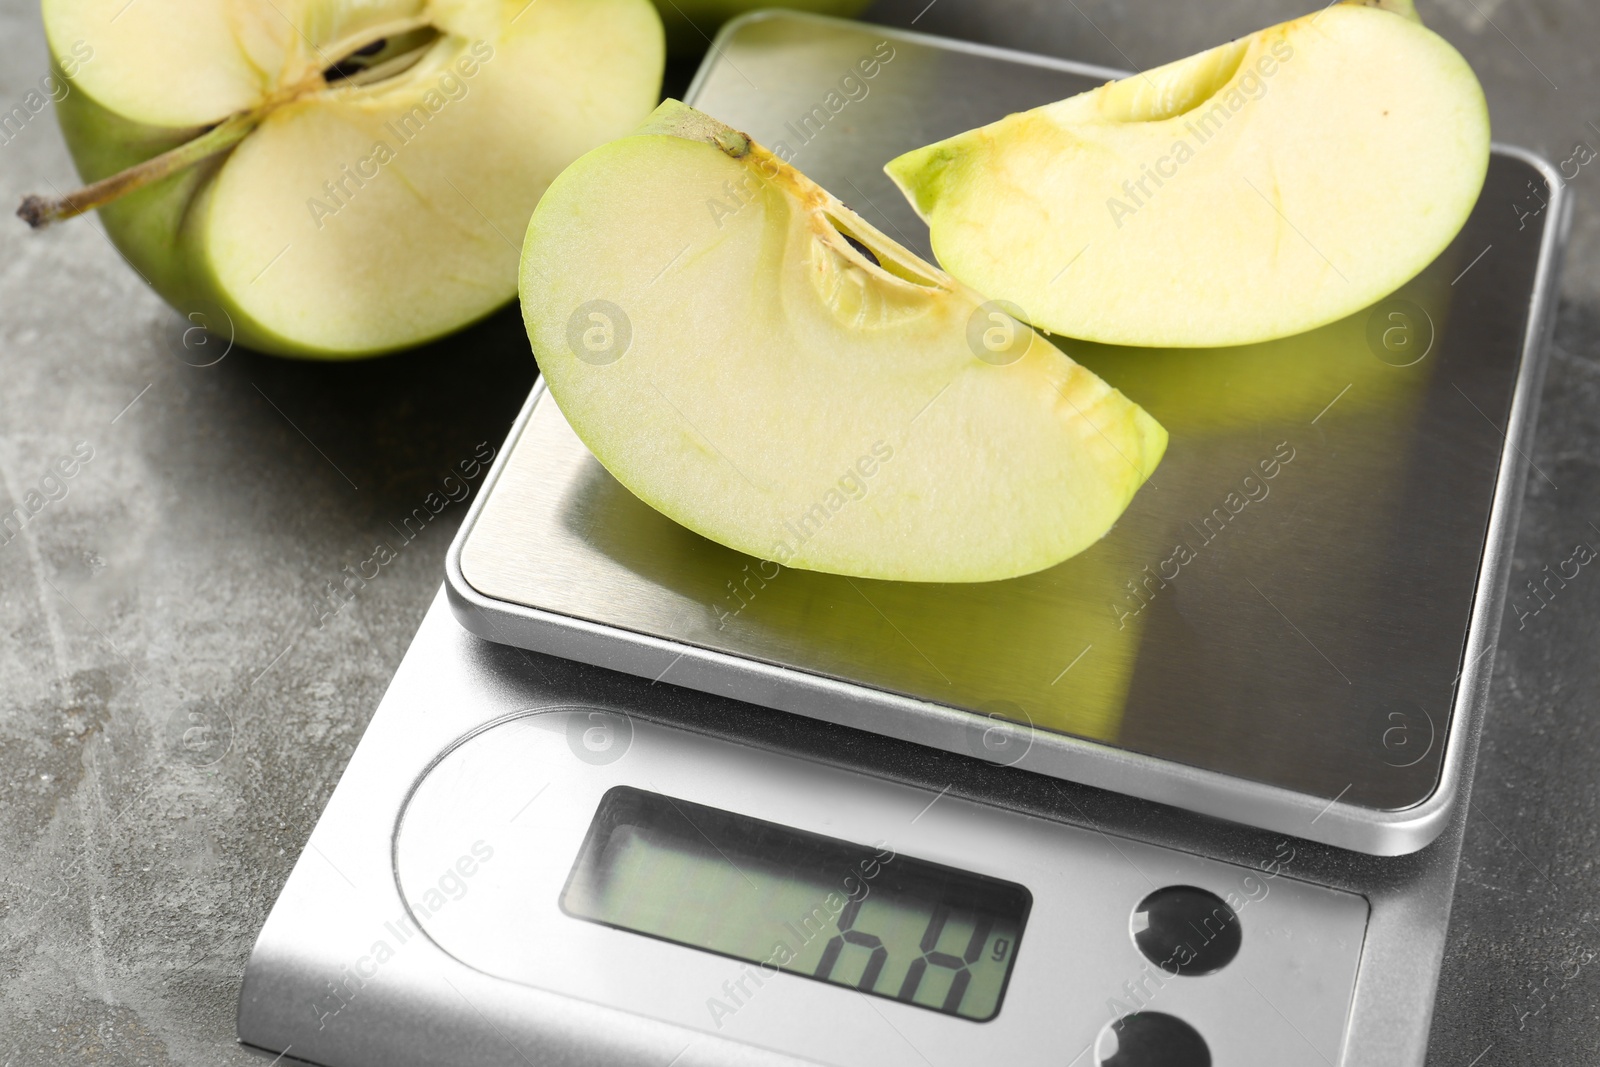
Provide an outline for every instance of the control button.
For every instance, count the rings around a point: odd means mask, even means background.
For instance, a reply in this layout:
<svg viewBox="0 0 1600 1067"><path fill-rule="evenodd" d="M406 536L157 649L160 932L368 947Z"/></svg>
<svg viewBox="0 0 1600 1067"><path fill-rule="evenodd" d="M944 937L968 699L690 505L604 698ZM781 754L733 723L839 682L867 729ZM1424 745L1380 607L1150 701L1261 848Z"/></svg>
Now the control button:
<svg viewBox="0 0 1600 1067"><path fill-rule="evenodd" d="M1212 1061L1207 1044L1194 1028L1179 1018L1161 1012L1137 1012L1110 1022L1101 1032L1095 1045L1098 1067L1211 1067Z"/></svg>
<svg viewBox="0 0 1600 1067"><path fill-rule="evenodd" d="M1131 932L1138 947L1144 956L1163 970L1174 975L1195 976L1211 974L1228 965L1237 955L1241 946L1242 932L1237 914L1226 902L1211 892L1191 886L1170 886L1151 893L1141 901L1131 918Z"/></svg>

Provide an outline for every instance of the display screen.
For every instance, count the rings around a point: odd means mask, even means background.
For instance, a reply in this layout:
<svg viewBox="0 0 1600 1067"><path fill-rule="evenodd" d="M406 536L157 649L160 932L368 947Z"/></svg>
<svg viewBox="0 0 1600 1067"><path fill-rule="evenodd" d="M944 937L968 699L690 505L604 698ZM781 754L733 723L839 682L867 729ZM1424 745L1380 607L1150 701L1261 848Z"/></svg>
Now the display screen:
<svg viewBox="0 0 1600 1067"><path fill-rule="evenodd" d="M889 841L873 846L855 844L630 787L616 787L605 793L561 897L561 908L571 916L743 960L752 965L736 981L706 992L712 1011L734 1011L780 970L972 1020L987 1021L998 1013L1032 901L1024 886L897 854Z"/></svg>

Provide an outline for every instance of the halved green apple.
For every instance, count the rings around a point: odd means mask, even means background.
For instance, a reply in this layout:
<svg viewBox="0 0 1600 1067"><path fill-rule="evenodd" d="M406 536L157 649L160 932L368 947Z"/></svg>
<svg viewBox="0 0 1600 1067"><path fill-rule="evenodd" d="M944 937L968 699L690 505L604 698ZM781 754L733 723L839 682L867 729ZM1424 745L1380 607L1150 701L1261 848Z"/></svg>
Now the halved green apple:
<svg viewBox="0 0 1600 1067"><path fill-rule="evenodd" d="M656 103L664 57L661 24L648 0L155 0L43 0L45 26L54 56L68 56L76 43L93 50L58 109L69 148L90 189L85 196L25 202L23 214L37 223L96 206L115 245L169 302L183 311L225 312L240 343L269 352L331 358L361 356L407 347L453 331L504 304L515 294L519 235L548 181L581 153L634 127Z"/></svg>
<svg viewBox="0 0 1600 1067"><path fill-rule="evenodd" d="M915 150L885 167L930 226L934 251L946 270L982 291L1027 307L1037 328L1114 344L1201 347L1251 343L1298 333L1351 314L1399 287L1436 257L1463 226L1481 191L1488 163L1490 123L1482 90L1469 65L1452 46L1408 15L1410 2L1377 5L1342 3L1197 55Z"/></svg>
<svg viewBox="0 0 1600 1067"><path fill-rule="evenodd" d="M982 582L1047 568L1095 543L1111 526L1162 457L1167 433L1140 408L995 305L885 236L771 152L684 104L668 101L639 132L583 155L553 183L531 218L523 251L521 306L549 390L579 437L622 484L665 515L723 545L788 566L874 578Z"/></svg>

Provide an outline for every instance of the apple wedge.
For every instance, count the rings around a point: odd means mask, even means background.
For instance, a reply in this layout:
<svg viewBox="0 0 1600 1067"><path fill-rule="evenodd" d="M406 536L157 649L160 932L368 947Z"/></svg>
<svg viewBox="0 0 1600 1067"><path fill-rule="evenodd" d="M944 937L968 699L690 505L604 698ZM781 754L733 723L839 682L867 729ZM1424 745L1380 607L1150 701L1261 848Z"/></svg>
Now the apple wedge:
<svg viewBox="0 0 1600 1067"><path fill-rule="evenodd" d="M175 0L43 0L46 34L57 59L90 49L58 111L69 148L89 188L54 200L30 197L19 213L36 225L96 207L114 244L168 302L259 351L344 359L404 348L451 332L503 305L515 295L519 235L547 183L581 153L636 126L656 103L664 57L661 24L648 0Z"/></svg>
<svg viewBox="0 0 1600 1067"><path fill-rule="evenodd" d="M1339 4L1194 56L915 150L889 162L886 169L931 228L933 250L945 270L984 292L1016 302L1038 328L1088 340L1127 345L1201 347L1253 343L1298 333L1353 313L1401 286L1435 258L1462 228L1482 189L1489 157L1489 120L1483 92L1469 65L1452 46L1408 15L1410 4Z"/></svg>
<svg viewBox="0 0 1600 1067"><path fill-rule="evenodd" d="M1046 568L1084 550L1105 534L1162 457L1167 433L1144 411L997 306L888 238L782 160L747 137L678 102L668 100L637 133L588 152L554 181L530 219L522 258L521 307L548 388L578 436L623 486L668 517L725 546L787 566L879 579L966 582L1006 578Z"/></svg>

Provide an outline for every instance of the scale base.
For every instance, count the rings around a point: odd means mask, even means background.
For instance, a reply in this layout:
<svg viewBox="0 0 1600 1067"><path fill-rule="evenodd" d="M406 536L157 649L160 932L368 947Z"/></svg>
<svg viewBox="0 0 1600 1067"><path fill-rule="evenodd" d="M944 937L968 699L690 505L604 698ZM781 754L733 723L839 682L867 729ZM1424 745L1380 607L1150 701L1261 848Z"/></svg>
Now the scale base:
<svg viewBox="0 0 1600 1067"><path fill-rule="evenodd" d="M851 768L955 798L967 798L1128 841L1127 847L1171 849L1257 872L1275 863L1287 878L1361 895L1370 909L1347 1025L1343 1063L1422 1065L1461 843L1462 815L1455 816L1433 846L1405 857L1377 858L1211 820L1190 813L902 742L476 639L458 626L441 589L274 908L247 964L237 1023L242 1042L328 1067L408 1067L447 1062L466 1067L529 1061L655 1067L674 1060L683 1067L798 1063L791 1057L719 1036L497 978L467 966L406 924L409 909L396 880L396 834L407 801L440 754L484 726L536 708L579 704ZM920 1056L905 1048L904 1063L926 1067ZM374 951L379 940L390 948L380 963Z"/></svg>

